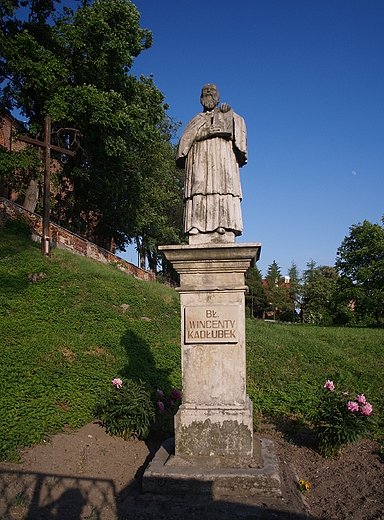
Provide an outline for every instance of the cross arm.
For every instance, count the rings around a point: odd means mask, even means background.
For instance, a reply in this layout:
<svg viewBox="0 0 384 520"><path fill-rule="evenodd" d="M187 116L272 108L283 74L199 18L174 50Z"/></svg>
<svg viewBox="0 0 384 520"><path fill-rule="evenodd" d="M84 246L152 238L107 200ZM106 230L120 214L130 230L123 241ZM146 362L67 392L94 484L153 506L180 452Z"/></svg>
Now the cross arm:
<svg viewBox="0 0 384 520"><path fill-rule="evenodd" d="M34 139L27 136L19 135L18 139L23 142L44 148L47 146L45 142ZM49 144L50 149L69 156L73 157L75 154L75 152L62 148L52 144Z"/></svg>

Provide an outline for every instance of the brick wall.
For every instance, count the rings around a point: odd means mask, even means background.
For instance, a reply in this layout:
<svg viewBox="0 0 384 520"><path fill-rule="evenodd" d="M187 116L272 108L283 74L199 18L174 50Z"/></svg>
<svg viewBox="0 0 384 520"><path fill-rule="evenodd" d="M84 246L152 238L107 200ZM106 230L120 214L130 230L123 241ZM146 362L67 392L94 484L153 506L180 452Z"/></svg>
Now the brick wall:
<svg viewBox="0 0 384 520"><path fill-rule="evenodd" d="M114 263L121 270L139 279L149 281L156 281L156 277L153 272L144 270L124 260L110 252L100 247L78 235L58 225L51 222L50 225L51 246L64 249L80 255L85 256L104 263ZM37 242L41 242L42 232L42 217L25 209L21 206L0 196L0 222L7 216L13 218L17 216L22 215L30 221L33 230L32 235L33 240Z"/></svg>
<svg viewBox="0 0 384 520"><path fill-rule="evenodd" d="M26 133L26 130L20 121L16 120L12 115L8 114L4 116L0 116L0 146L6 149L4 150L17 152L26 147L26 143L24 143L15 139L15 135L18 133ZM5 197L18 202L22 202L25 197L21 195L7 186L6 176L0 175L0 197Z"/></svg>
<svg viewBox="0 0 384 520"><path fill-rule="evenodd" d="M26 143L19 141L14 139L16 132L22 132L26 133L26 130L22 123L10 115L6 115L1 117L0 128L0 146L4 147L7 151L19 151L27 146Z"/></svg>

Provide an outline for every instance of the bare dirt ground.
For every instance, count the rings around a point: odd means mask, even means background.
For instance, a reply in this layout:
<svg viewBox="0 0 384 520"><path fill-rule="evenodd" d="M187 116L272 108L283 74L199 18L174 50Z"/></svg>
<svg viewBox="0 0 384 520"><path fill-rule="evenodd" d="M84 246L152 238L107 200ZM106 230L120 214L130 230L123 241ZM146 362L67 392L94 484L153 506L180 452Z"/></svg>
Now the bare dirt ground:
<svg viewBox="0 0 384 520"><path fill-rule="evenodd" d="M107 435L95 421L77 431L55 435L47 442L23 451L19 463L0 463L0 518L4 520L159 520L186 520L203 519L212 520L247 519L298 519L311 518L319 520L384 520L384 464L377 453L377 446L371 441L364 440L346 450L341 460L328 461L318 455L314 441L310 434L297 434L286 438L275 427L265 425L260 436L273 440L278 458L283 492L281 499L261 497L238 501L234 499L215 501L208 498L184 497L162 497L154 498L141 493L141 475L157 448L137 440L126 441ZM299 492L297 482L299 478L310 482L312 488L304 496Z"/></svg>

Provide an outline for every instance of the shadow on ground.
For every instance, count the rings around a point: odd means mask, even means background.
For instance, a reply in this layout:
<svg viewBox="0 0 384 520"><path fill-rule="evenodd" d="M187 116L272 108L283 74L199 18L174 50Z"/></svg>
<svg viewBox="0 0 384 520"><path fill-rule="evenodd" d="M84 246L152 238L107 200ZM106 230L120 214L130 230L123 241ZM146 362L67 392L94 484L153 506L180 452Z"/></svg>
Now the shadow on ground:
<svg viewBox="0 0 384 520"><path fill-rule="evenodd" d="M270 421L269 425L272 425L275 430L283 435L285 441L298 447L305 447L318 453L318 439L314 433L312 428L309 423L302 418L303 417L290 418L280 415L271 415L269 418Z"/></svg>
<svg viewBox="0 0 384 520"><path fill-rule="evenodd" d="M122 520L130 519L147 520L185 520L204 519L209 520L250 519L303 519L309 516L305 511L304 504L292 501L292 497L270 499L261 497L239 501L213 500L209 493L205 496L154 496L141 493L141 478L150 456L138 470L134 479L118 493L113 480L69 475L51 475L39 473L0 470L0 494L3 498L0 513L1 519L8 520L21 518L28 520ZM19 484L17 495L12 494L15 482Z"/></svg>

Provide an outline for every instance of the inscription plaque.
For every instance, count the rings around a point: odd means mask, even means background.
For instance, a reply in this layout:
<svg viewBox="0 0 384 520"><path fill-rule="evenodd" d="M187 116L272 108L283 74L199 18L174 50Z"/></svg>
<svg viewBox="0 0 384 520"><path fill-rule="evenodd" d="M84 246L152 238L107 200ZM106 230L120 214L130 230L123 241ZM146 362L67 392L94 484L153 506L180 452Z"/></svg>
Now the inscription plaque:
<svg viewBox="0 0 384 520"><path fill-rule="evenodd" d="M230 305L191 306L185 308L185 344L196 343L238 343L239 306L235 304Z"/></svg>

